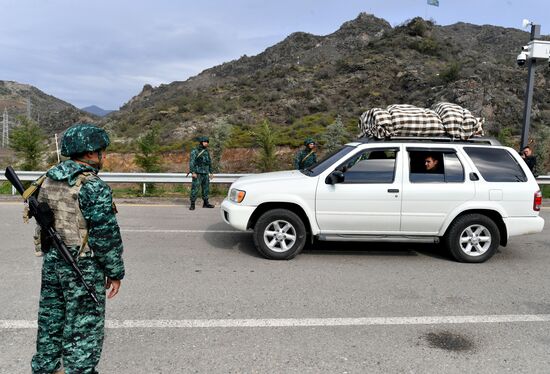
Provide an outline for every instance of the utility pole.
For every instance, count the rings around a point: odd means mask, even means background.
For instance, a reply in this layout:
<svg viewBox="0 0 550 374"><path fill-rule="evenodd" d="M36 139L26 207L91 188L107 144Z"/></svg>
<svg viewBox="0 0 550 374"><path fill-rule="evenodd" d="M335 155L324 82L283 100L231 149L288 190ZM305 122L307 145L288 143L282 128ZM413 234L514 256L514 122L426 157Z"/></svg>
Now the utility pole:
<svg viewBox="0 0 550 374"><path fill-rule="evenodd" d="M2 124L3 122L2 131L2 148L6 148L9 147L9 119L7 109L5 108L3 115L3 119Z"/></svg>
<svg viewBox="0 0 550 374"><path fill-rule="evenodd" d="M531 115L531 111L534 86L534 77L536 69L536 59L530 57L527 61L528 67L527 86L524 99L523 124L522 128L520 150L522 150L528 143ZM536 39L540 37L540 25L534 24L532 22L531 27L530 42L532 42Z"/></svg>

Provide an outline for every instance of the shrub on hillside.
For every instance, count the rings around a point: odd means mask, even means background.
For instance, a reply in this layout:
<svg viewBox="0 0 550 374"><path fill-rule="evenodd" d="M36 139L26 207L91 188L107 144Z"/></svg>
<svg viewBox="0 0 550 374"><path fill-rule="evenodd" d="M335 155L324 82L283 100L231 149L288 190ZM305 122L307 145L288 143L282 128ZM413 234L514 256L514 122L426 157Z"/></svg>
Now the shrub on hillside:
<svg viewBox="0 0 550 374"><path fill-rule="evenodd" d="M450 62L452 63L447 64L444 69L440 72L439 77L442 81L442 82L447 84L455 81L459 79L461 70L461 64L458 62Z"/></svg>

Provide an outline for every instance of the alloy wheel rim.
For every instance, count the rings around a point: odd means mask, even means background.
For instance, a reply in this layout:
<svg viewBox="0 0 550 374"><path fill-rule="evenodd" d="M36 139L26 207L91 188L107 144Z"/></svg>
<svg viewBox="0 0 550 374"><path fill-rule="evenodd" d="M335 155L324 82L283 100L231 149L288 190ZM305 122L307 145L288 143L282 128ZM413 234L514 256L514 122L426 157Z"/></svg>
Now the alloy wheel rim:
<svg viewBox="0 0 550 374"><path fill-rule="evenodd" d="M292 224L287 221L283 220L277 220L270 223L266 228L263 235L264 242L269 249L275 252L281 253L286 252L292 248L296 242L297 235L296 234L296 230Z"/></svg>
<svg viewBox="0 0 550 374"><path fill-rule="evenodd" d="M460 236L459 240L460 248L463 252L469 256L477 257L482 255L487 252L491 245L492 239L490 231L484 226L480 224L475 224L467 227L463 230Z"/></svg>

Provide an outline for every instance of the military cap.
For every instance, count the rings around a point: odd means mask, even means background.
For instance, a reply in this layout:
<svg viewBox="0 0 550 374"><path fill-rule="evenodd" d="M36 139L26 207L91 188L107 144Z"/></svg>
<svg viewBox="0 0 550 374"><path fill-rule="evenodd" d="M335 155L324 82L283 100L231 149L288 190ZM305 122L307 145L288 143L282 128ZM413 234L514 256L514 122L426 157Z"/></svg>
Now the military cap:
<svg viewBox="0 0 550 374"><path fill-rule="evenodd" d="M206 136L201 136L197 138L198 142L200 143L205 142L209 142L209 138Z"/></svg>
<svg viewBox="0 0 550 374"><path fill-rule="evenodd" d="M306 146L312 143L316 144L315 143L315 142L313 138L309 137L304 140L304 145Z"/></svg>
<svg viewBox="0 0 550 374"><path fill-rule="evenodd" d="M77 123L68 128L64 134L61 143L61 155L68 157L88 152L92 152L107 148L107 146L111 143L107 134L102 128L86 123Z"/></svg>

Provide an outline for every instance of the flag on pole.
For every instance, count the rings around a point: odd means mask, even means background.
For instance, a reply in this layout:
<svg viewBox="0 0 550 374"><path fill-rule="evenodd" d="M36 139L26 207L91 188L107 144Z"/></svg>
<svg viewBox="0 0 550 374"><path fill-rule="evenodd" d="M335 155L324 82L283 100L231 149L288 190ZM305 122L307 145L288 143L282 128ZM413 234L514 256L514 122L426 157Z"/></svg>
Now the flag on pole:
<svg viewBox="0 0 550 374"><path fill-rule="evenodd" d="M427 0L427 4L430 5L439 7L439 0Z"/></svg>

